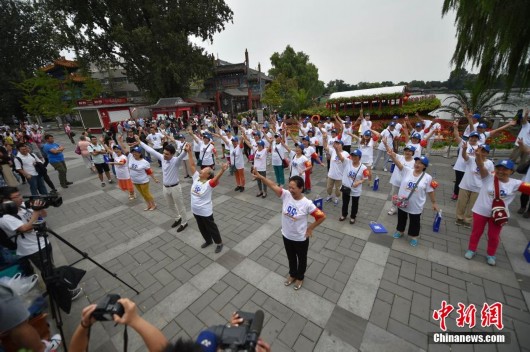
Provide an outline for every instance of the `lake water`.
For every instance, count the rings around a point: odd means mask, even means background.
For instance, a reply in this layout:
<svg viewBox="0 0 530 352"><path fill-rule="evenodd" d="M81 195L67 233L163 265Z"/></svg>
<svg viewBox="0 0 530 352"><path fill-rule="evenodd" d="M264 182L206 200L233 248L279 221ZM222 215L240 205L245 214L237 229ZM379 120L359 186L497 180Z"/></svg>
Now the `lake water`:
<svg viewBox="0 0 530 352"><path fill-rule="evenodd" d="M510 94L508 102L515 105L501 105L501 108L509 111L509 113L505 113L505 117L514 117L519 109L523 109L526 107L530 107L530 94ZM457 100L452 98L447 99L451 94L434 94L441 102L444 105L450 104L451 102ZM433 113L443 119L451 120L453 119L450 113L444 112L440 112L436 111ZM499 92L496 96L503 96Z"/></svg>

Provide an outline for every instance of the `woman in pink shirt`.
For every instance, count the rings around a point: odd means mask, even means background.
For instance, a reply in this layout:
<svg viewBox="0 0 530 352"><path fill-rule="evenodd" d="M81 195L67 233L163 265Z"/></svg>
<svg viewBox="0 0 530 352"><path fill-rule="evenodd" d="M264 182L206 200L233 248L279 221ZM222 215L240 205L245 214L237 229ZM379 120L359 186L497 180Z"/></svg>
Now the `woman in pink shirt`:
<svg viewBox="0 0 530 352"><path fill-rule="evenodd" d="M83 135L80 135L80 140L77 145L81 151L81 155L86 166L88 170L89 168L94 174L96 171L90 153L87 148L90 144L91 143L85 139L87 138Z"/></svg>

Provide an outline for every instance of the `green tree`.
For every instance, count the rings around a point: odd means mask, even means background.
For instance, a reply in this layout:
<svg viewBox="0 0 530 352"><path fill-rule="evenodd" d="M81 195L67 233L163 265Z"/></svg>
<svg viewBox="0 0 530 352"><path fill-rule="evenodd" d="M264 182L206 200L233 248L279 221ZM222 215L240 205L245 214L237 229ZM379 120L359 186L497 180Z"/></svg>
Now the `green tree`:
<svg viewBox="0 0 530 352"><path fill-rule="evenodd" d="M326 87L325 93L330 94L336 92L348 91L357 89L356 85L351 85L346 83L342 80L336 79L337 80L329 81Z"/></svg>
<svg viewBox="0 0 530 352"><path fill-rule="evenodd" d="M0 0L0 49L0 95L0 117L5 118L14 116L23 117L23 111L19 102L22 98L23 93L18 89L14 83L20 83L26 75L47 64L58 57L61 48L60 43L56 40L60 35L40 6L32 1L18 0Z"/></svg>
<svg viewBox="0 0 530 352"><path fill-rule="evenodd" d="M509 1L499 0L443 0L442 16L454 10L456 15L455 21L457 28L457 44L451 61L459 68L468 63L479 68L478 83L483 86L490 87L501 73L506 73L506 89L510 89L517 75L520 74L522 85L527 85L530 74L530 27L527 22L530 15L530 0L513 0Z"/></svg>
<svg viewBox="0 0 530 352"><path fill-rule="evenodd" d="M288 78L281 74L267 85L265 89L264 94L262 101L272 109L275 109L283 111L292 111L291 95L298 90L298 86L295 79Z"/></svg>
<svg viewBox="0 0 530 352"><path fill-rule="evenodd" d="M476 84L468 92L458 91L444 99L444 103L440 108L441 111L448 112L459 118L465 117L464 111L468 111L490 117L504 117L504 113L509 113L509 111L501 108L501 105L512 105L507 102L507 95L498 96L499 91L483 89L483 86ZM454 100L449 103L445 103L446 101L450 101Z"/></svg>
<svg viewBox="0 0 530 352"><path fill-rule="evenodd" d="M269 71L269 75L275 78L281 74L287 78L296 80L298 89L304 89L311 97L319 97L324 91L324 82L319 80L318 71L317 67L309 61L309 56L302 52L296 52L289 44L282 53L274 52L270 59L272 67Z"/></svg>
<svg viewBox="0 0 530 352"><path fill-rule="evenodd" d="M215 33L223 30L226 22L232 20L233 13L223 0L200 0L178 1L150 0L130 0L126 2L119 0L93 0L89 1L67 0L49 0L45 2L49 15L62 30L66 43L71 46L79 57L94 63L107 62L122 66L136 85L144 90L153 98L183 95L187 94L192 80L208 76L212 70L212 59L206 55L204 49L191 43L188 37L193 36L212 41Z"/></svg>

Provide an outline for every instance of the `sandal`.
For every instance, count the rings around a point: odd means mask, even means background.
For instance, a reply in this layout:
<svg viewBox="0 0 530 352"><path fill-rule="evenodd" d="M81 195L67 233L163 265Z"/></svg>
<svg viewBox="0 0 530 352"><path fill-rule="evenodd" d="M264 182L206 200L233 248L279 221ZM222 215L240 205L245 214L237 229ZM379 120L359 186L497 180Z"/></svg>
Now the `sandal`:
<svg viewBox="0 0 530 352"><path fill-rule="evenodd" d="M153 211L157 209L157 208L156 204L155 206L151 207L147 210L152 211Z"/></svg>
<svg viewBox="0 0 530 352"><path fill-rule="evenodd" d="M295 289L293 290L298 290L302 287L303 283L303 280L298 280L296 284L295 284L293 288Z"/></svg>
<svg viewBox="0 0 530 352"><path fill-rule="evenodd" d="M292 284L295 280L295 278L290 276L289 276L284 283L285 286L288 286Z"/></svg>
<svg viewBox="0 0 530 352"><path fill-rule="evenodd" d="M344 221L345 219L344 215L343 217L342 215L339 219L339 221Z"/></svg>
<svg viewBox="0 0 530 352"><path fill-rule="evenodd" d="M350 218L350 219L349 223L351 224L355 224L356 220L355 218Z"/></svg>

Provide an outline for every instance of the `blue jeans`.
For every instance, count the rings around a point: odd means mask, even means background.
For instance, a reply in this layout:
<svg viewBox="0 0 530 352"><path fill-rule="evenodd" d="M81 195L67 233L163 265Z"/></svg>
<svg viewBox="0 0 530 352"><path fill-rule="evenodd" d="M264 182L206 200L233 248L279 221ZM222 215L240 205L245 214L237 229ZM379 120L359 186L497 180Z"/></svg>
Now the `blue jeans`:
<svg viewBox="0 0 530 352"><path fill-rule="evenodd" d="M47 195L48 193L47 189L44 182L43 177L39 175L33 176L29 179L27 179L27 181L30 187L30 191L33 196L42 195Z"/></svg>

